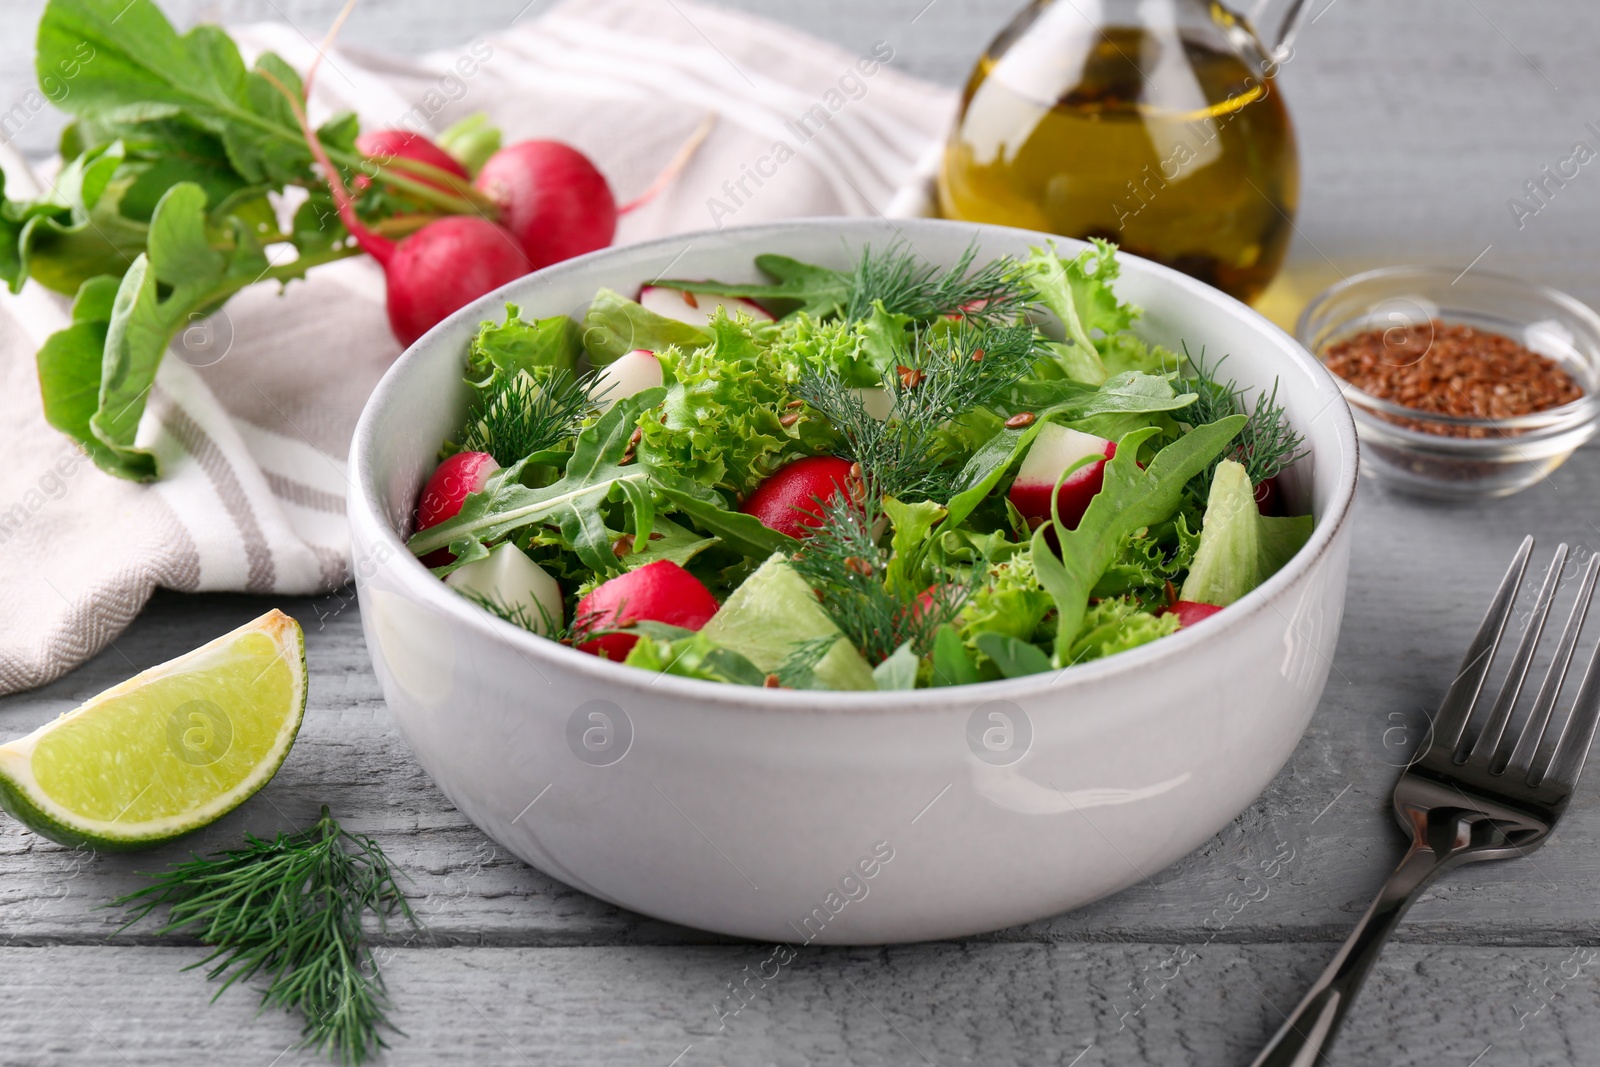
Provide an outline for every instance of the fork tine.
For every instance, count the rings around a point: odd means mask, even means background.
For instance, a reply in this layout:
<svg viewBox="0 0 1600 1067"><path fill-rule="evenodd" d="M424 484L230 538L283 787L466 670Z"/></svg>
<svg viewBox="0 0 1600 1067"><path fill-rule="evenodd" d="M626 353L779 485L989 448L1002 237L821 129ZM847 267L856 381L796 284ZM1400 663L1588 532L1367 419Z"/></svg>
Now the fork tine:
<svg viewBox="0 0 1600 1067"><path fill-rule="evenodd" d="M1557 548L1514 656L1485 726L1471 747L1471 755L1486 759L1498 749L1505 730L1530 670L1532 660L1547 620L1568 554L1568 546L1563 542Z"/></svg>
<svg viewBox="0 0 1600 1067"><path fill-rule="evenodd" d="M1586 670L1585 675L1562 733L1550 768L1540 781L1551 783L1569 792L1575 786L1585 762L1600 719L1600 645L1597 645Z"/></svg>
<svg viewBox="0 0 1600 1067"><path fill-rule="evenodd" d="M1505 769L1521 777L1526 777L1545 738L1552 713L1570 666L1596 583L1600 576L1600 552L1591 556L1582 585L1573 604L1559 643L1514 750L1506 762Z"/></svg>
<svg viewBox="0 0 1600 1067"><path fill-rule="evenodd" d="M1533 537L1524 538L1464 658L1458 674L1450 686L1435 716L1432 745L1453 753L1458 745L1508 619L1534 543Z"/></svg>

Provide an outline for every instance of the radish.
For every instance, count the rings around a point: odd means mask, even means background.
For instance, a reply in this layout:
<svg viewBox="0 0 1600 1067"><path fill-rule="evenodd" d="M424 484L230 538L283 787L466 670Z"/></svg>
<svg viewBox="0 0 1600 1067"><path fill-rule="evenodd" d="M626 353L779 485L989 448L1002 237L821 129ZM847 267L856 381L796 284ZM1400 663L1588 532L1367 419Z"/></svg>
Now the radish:
<svg viewBox="0 0 1600 1067"><path fill-rule="evenodd" d="M501 468L490 454L479 452L461 452L449 457L439 464L425 485L418 505L416 530L429 528L456 516L468 495L482 490L491 475Z"/></svg>
<svg viewBox="0 0 1600 1067"><path fill-rule="evenodd" d="M1202 621L1223 610L1223 608L1215 605L1179 600L1162 613L1177 615L1180 622L1180 628L1186 628Z"/></svg>
<svg viewBox="0 0 1600 1067"><path fill-rule="evenodd" d="M452 216L433 221L398 243L369 230L358 217L352 197L307 118L302 101L284 90L311 152L325 174L340 217L356 243L382 266L386 275L387 307L392 333L407 347L449 315L476 299L525 274L532 269L516 239L505 228L477 216Z"/></svg>
<svg viewBox="0 0 1600 1067"><path fill-rule="evenodd" d="M1011 502L1024 517L1046 520L1051 518L1051 499L1054 492L1061 521L1066 528L1075 529L1093 498L1102 488L1106 461L1116 454L1116 442L1046 422L1026 454L1009 494ZM1063 473L1090 456L1094 459L1075 470L1055 489Z"/></svg>
<svg viewBox="0 0 1600 1067"><path fill-rule="evenodd" d="M568 145L556 141L531 140L512 144L495 153L482 167L474 184L499 206L501 223L516 237L534 270L610 245L615 235L619 211L607 180L586 156Z"/></svg>
<svg viewBox="0 0 1600 1067"><path fill-rule="evenodd" d="M356 138L355 147L359 152L381 166L386 165L393 160L402 159L421 163L458 177L464 183L470 182L470 175L461 163L428 138L404 129L383 129L362 133ZM406 176L446 192L455 192L445 183L407 171ZM364 174L355 176L354 182L356 189L365 189L370 183L371 178Z"/></svg>
<svg viewBox="0 0 1600 1067"><path fill-rule="evenodd" d="M741 511L757 518L763 525L792 537L803 538L820 525L822 518L821 504L830 503L842 489L847 489L858 476L853 474L854 466L850 461L834 456L814 456L795 461L780 469L763 481L743 504Z"/></svg>
<svg viewBox="0 0 1600 1067"><path fill-rule="evenodd" d="M661 560L609 580L597 587L578 603L575 618L577 626L584 632L623 628L643 619L699 631L719 609L718 601L701 582L675 562ZM639 639L634 634L607 633L590 639L577 647L582 651L615 661L623 661Z"/></svg>
<svg viewBox="0 0 1600 1067"><path fill-rule="evenodd" d="M564 622L564 607L561 589L556 580L512 543L507 542L495 547L488 557L462 566L445 578L445 582L460 592L475 595L511 611L520 611L535 632L548 636Z"/></svg>
<svg viewBox="0 0 1600 1067"><path fill-rule="evenodd" d="M1277 477L1268 477L1255 486L1254 495L1260 514L1270 517L1283 515L1283 503L1281 489Z"/></svg>
<svg viewBox="0 0 1600 1067"><path fill-rule="evenodd" d="M462 452L447 458L437 467L424 486L417 508L416 530L427 529L456 516L468 495L482 490L491 475L501 468L490 454L479 452ZM447 549L440 549L421 559L426 566L436 567L448 564L454 557Z"/></svg>
<svg viewBox="0 0 1600 1067"><path fill-rule="evenodd" d="M664 381L663 371L659 360L652 351L640 349L625 353L600 371L589 394L602 411L609 410L616 402L651 388L660 387Z"/></svg>
<svg viewBox="0 0 1600 1067"><path fill-rule="evenodd" d="M726 308L730 317L740 310L758 322L774 322L774 316L753 301L744 298L707 294L697 294L678 289L648 285L642 288L638 302L648 310L663 317L698 327L705 327L710 324L718 308Z"/></svg>

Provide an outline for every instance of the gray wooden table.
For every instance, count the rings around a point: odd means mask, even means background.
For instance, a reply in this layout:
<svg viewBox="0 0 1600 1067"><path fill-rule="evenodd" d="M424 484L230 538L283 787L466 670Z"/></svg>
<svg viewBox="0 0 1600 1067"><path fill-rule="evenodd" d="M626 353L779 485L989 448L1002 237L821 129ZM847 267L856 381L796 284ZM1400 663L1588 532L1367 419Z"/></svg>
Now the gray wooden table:
<svg viewBox="0 0 1600 1067"><path fill-rule="evenodd" d="M768 950L624 913L550 880L503 853L456 813L422 773L396 732L371 674L351 594L277 603L305 624L312 677L306 727L280 774L256 799L188 845L206 849L309 822L322 802L377 839L411 875L426 934L384 945L385 968L404 1029L387 1062L577 1064L1232 1064L1245 1062L1325 962L1400 852L1386 797L1451 672L1501 567L1524 532L1600 551L1600 450L1586 449L1537 488L1510 500L1456 507L1421 504L1362 486L1345 628L1327 692L1305 740L1266 793L1204 848L1146 882L1081 911L958 943L858 949L809 949L748 1009L719 1030L715 1009L726 986ZM1317 12L1282 80L1302 136L1305 193L1290 280L1302 290L1366 263L1425 261L1525 274L1600 302L1600 172L1585 168L1519 229L1505 202L1582 140L1600 146L1585 122L1600 116L1593 52L1600 14L1584 3L1313 1ZM1370 982L1334 1059L1341 1065L1593 1064L1600 1052L1600 772L1593 772L1558 834L1536 857L1450 876L1419 904ZM209 1006L195 944L121 933L102 903L140 883L134 874L182 854L87 858L0 821L0 1064L281 1064L318 1062L293 1050L299 1024L283 1014L256 1016L253 995L238 988ZM1018 0L738 1L854 48L893 39L909 70L954 84ZM268 604L248 597L160 595L110 651L51 687L0 701L0 740L15 737L109 685L259 614ZM525 0L443 5L425 0L370 0L346 32L377 48L418 49L506 25ZM314 36L331 19L337 0L168 2L177 17L287 18ZM11 0L0 13L0 106L23 93L37 0ZM1273 856L1284 857L1265 897L1237 910L1229 895ZM15 138L30 153L47 152L53 132L45 115Z"/></svg>

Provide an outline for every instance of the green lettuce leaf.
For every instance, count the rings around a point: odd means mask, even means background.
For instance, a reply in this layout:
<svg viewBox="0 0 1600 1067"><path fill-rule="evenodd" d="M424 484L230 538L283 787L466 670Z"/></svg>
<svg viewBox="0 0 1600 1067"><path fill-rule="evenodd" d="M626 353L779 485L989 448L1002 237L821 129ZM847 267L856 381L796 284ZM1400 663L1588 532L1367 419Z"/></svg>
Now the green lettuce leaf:
<svg viewBox="0 0 1600 1067"><path fill-rule="evenodd" d="M779 468L800 457L832 452L839 439L831 425L810 412L790 412L789 373L773 348L758 343L747 320L734 320L720 310L711 324L713 344L692 350L660 354L674 380L659 413L651 412L640 421L639 459L648 465L742 498ZM783 424L792 413L801 417Z"/></svg>
<svg viewBox="0 0 1600 1067"><path fill-rule="evenodd" d="M656 314L611 289L601 289L592 302L583 320L582 343L594 367L605 366L630 351L642 349L662 354L670 348L695 349L709 344L712 338L707 331Z"/></svg>
<svg viewBox="0 0 1600 1067"><path fill-rule="evenodd" d="M1222 606L1230 605L1271 577L1306 544L1315 522L1311 516L1285 518L1261 516L1246 468L1233 460L1223 460L1215 469L1197 550L1182 592L1183 600Z"/></svg>
<svg viewBox="0 0 1600 1067"><path fill-rule="evenodd" d="M526 371L536 382L545 383L557 370L575 376L577 359L583 350L580 330L576 322L564 315L529 321L522 319L518 305L507 303L505 320L501 323L484 322L470 344L467 359L467 377L475 386L486 387L497 375L503 379L514 378L519 371Z"/></svg>
<svg viewBox="0 0 1600 1067"><path fill-rule="evenodd" d="M683 636L669 633L679 628L658 627L668 635L657 632L657 627L642 622L629 629L639 632L639 638L624 661L628 666L678 676L732 684L762 686L767 674L737 652L718 644L703 632L687 633Z"/></svg>
<svg viewBox="0 0 1600 1067"><path fill-rule="evenodd" d="M1096 331L1104 338L1126 331L1141 311L1135 306L1118 301L1111 287L1119 272L1113 244L1097 239L1074 259L1064 259L1052 249L1035 248L1019 269L1019 277L1032 291L1039 302L1056 316L1064 328L1068 344L1054 348L1061 366L1067 377L1094 385L1102 383L1111 373L1097 344Z"/></svg>
<svg viewBox="0 0 1600 1067"><path fill-rule="evenodd" d="M1143 609L1137 601L1125 598L1109 598L1089 607L1085 615L1078 635L1066 652L1064 664L1073 664L1098 659L1145 644L1173 633L1180 628L1180 618L1175 614L1155 614Z"/></svg>

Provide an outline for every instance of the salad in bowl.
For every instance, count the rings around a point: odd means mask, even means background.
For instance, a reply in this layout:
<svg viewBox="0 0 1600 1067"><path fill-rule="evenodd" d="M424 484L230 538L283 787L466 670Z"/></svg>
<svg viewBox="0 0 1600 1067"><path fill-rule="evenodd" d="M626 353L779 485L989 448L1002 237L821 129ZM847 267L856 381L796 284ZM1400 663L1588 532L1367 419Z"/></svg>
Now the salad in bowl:
<svg viewBox="0 0 1600 1067"><path fill-rule="evenodd" d="M407 547L463 598L521 628L631 668L735 685L804 690L906 690L1024 677L1108 657L1198 625L1264 583L1309 541L1315 520L1293 512L1278 477L1301 456L1303 440L1271 386L1246 394L1228 377L1226 353L1208 357L1205 337L1186 338L1175 352L1133 332L1142 310L1117 296L1118 252L1101 241L1068 255L1042 244L1023 255L980 257L975 245L945 267L926 262L908 242L862 246L843 270L773 254L756 255L760 285L707 279L658 281L626 294L600 288L583 314L526 318L515 303L477 329L464 355L470 408L423 488Z"/></svg>

